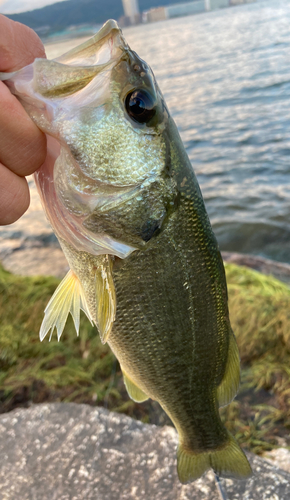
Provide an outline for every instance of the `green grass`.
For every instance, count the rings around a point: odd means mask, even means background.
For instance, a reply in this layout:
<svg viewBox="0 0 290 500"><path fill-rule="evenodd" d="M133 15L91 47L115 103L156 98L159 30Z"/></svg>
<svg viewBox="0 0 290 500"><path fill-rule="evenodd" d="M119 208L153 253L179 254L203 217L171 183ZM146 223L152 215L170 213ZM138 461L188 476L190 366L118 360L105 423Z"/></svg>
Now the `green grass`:
<svg viewBox="0 0 290 500"><path fill-rule="evenodd" d="M45 306L59 282L56 278L42 277L24 278L12 275L0 268L0 315L1 319L0 334L0 411L6 411L16 406L32 402L51 401L70 401L91 402L97 400L103 403L108 399L108 405L117 405L121 397L112 383L115 377L116 366L115 359L108 346L102 346L96 331L83 315L82 319L81 336L77 337L70 317L61 341L57 342L56 337L50 342L46 339L41 344L38 334Z"/></svg>
<svg viewBox="0 0 290 500"><path fill-rule="evenodd" d="M226 268L229 296L229 307L232 326L236 336L240 352L242 367L242 381L239 393L235 401L227 407L222 409L222 414L227 426L246 447L257 453L271 449L278 445L277 437L283 437L289 446L290 414L290 290L288 286L273 278L243 267L228 264Z"/></svg>
<svg viewBox="0 0 290 500"><path fill-rule="evenodd" d="M103 406L152 423L170 423L156 402L137 404L128 399L122 380L119 365L107 345L102 345L96 331L83 315L81 323L81 336L77 337L70 319L59 343L54 335L50 343L46 338L41 344L38 334L45 306L60 281L50 277L19 277L5 271L0 266L0 412L9 411L16 407L47 401L71 401ZM271 449L278 445L277 437L284 437L289 445L290 415L290 288L273 278L232 264L226 266L231 322L238 341L242 364L242 383L238 397L221 412L227 426L245 447L257 453Z"/></svg>

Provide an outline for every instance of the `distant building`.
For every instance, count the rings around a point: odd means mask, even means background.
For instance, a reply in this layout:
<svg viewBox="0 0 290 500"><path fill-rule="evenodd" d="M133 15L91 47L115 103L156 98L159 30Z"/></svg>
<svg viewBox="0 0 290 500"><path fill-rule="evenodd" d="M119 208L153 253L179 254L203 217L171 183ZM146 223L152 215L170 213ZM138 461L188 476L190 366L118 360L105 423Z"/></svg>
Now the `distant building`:
<svg viewBox="0 0 290 500"><path fill-rule="evenodd" d="M230 4L231 6L243 4L248 3L254 3L257 1L255 0L230 0Z"/></svg>
<svg viewBox="0 0 290 500"><path fill-rule="evenodd" d="M143 12L142 17L142 22L153 22L160 21L172 18L196 14L203 12L208 11L219 9L227 7L234 5L245 3L253 3L258 0L195 0L190 2L168 5L163 7L153 8L148 11ZM126 1L131 1L129 0L123 0L123 4Z"/></svg>
<svg viewBox="0 0 290 500"><path fill-rule="evenodd" d="M143 13L143 22L154 22L168 19L166 7L160 7L156 8L153 8L148 11Z"/></svg>
<svg viewBox="0 0 290 500"><path fill-rule="evenodd" d="M213 10L222 8L229 7L230 3L230 1L228 0L205 0L206 11L207 10Z"/></svg>
<svg viewBox="0 0 290 500"><path fill-rule="evenodd" d="M189 2L169 5L163 7L153 8L148 11L144 12L142 18L144 22L154 22L182 16L190 15L226 7L229 7L230 1L248 3L256 0L197 0Z"/></svg>
<svg viewBox="0 0 290 500"><path fill-rule="evenodd" d="M136 24L141 21L140 20L140 14L138 0L122 0L125 17L129 19L131 24Z"/></svg>
<svg viewBox="0 0 290 500"><path fill-rule="evenodd" d="M195 0L195 1L184 3L169 5L166 7L168 19L169 18L184 16L199 13L205 11L205 1L203 0Z"/></svg>

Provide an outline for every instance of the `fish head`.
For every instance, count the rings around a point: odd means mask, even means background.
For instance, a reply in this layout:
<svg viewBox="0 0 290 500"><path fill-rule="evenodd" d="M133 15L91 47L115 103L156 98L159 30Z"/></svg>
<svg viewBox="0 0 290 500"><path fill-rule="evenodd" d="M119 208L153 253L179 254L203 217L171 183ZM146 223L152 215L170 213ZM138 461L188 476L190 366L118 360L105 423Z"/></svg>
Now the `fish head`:
<svg viewBox="0 0 290 500"><path fill-rule="evenodd" d="M103 43L110 48L106 52L108 60L99 64L93 68L98 71L84 87L79 89L87 77L79 71L78 80L73 82L77 90L63 98L60 107L53 112L50 127L56 128L56 135L69 149L84 175L95 181L112 186L125 187L139 184L163 168L165 145L162 135L168 118L168 111L151 69L126 43L119 29L113 24ZM104 46L92 40L96 50L104 52ZM58 91L63 93L63 86Z"/></svg>
<svg viewBox="0 0 290 500"><path fill-rule="evenodd" d="M95 254L112 254L124 258L145 242L139 236L147 222L148 190L157 183L166 165L168 145L166 141L166 131L169 115L164 100L151 69L127 44L116 22L111 20L91 39L55 60L37 59L30 65L12 75L7 83L40 129L50 136L49 144L51 161L47 161L34 176L48 217L58 237L66 241L76 248ZM164 208L155 195L151 197L151 225L165 216ZM116 231L99 220L110 219L111 214L121 227ZM127 237L122 241L124 231L121 222L122 217L127 225ZM129 226L135 232L131 238ZM157 205L154 213L155 201Z"/></svg>
<svg viewBox="0 0 290 500"><path fill-rule="evenodd" d="M149 65L127 46L123 51L123 55L112 71L112 92L118 101L123 112L123 116L128 120L133 130L148 135L160 135L165 129L169 114L164 100L153 73Z"/></svg>
<svg viewBox="0 0 290 500"><path fill-rule="evenodd" d="M155 143L154 156L161 147L158 138L164 129L168 115L164 101L151 69L127 44L116 22L110 19L97 34L85 43L54 60L37 59L30 65L15 73L7 83L18 97L40 129L58 140L71 154L78 163L83 173L92 179L117 185L128 185L144 179L153 169L151 156L153 152L151 145ZM155 156L155 166L158 160ZM132 163L134 157L134 169Z"/></svg>

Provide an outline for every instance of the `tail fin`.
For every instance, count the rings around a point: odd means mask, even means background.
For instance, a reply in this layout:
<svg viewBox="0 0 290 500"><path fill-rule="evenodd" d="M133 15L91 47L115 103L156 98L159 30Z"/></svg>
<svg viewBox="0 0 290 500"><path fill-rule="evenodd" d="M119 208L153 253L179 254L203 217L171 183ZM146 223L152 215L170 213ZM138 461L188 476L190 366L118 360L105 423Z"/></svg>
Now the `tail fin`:
<svg viewBox="0 0 290 500"><path fill-rule="evenodd" d="M245 479L251 476L252 472L251 467L243 451L242 451L234 437L228 432L228 440L226 444L223 448L208 452L201 453L197 453L187 450L181 443L178 447L177 454L177 469L180 482L184 484L193 481L197 479L211 467L217 475L224 477L229 477L237 479Z"/></svg>

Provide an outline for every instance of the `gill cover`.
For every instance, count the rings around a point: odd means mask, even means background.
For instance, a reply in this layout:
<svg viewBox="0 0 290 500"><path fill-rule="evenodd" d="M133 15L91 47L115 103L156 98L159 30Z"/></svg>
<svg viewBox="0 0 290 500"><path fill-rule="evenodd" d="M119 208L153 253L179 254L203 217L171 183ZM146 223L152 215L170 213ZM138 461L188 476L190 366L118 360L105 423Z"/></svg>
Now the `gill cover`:
<svg viewBox="0 0 290 500"><path fill-rule="evenodd" d="M116 22L110 19L94 37L55 60L37 59L31 64L14 73L0 75L25 108L37 126L48 135L48 154L45 162L35 174L35 179L44 209L65 253L65 244L80 252L85 252L94 256L113 255L123 259L138 248L124 236L115 237L104 230L95 230L87 223L97 212L105 215L118 206L140 197L144 188L154 182L164 163L163 159L164 153L158 142L153 152L152 145L164 129L168 113L151 70L127 45ZM86 293L77 275L71 270L56 291L45 311L45 316L40 333L41 340L55 328L60 339L68 314L72 315L78 333L80 308L97 325L102 341L106 342L111 330L116 310L114 285L110 269L96 267L94 296L96 310L89 306ZM109 169L102 166L103 152L96 151L95 145L98 140L103 146L105 137L110 137L105 126L114 123L112 134L120 135L119 127L124 127L123 135L129 145L136 142L135 151L144 151L139 157L138 168L132 168L126 157L127 152L121 158L118 151L122 151L122 147L117 148L111 163L105 157L103 165L109 164ZM91 133L91 143L86 141ZM134 150L128 152L134 158ZM127 139L129 133L134 140ZM104 147L105 153L109 148Z"/></svg>
<svg viewBox="0 0 290 500"><path fill-rule="evenodd" d="M109 186L102 182L98 183L83 176L72 150L67 143L66 130L73 122L81 123L87 110L94 110L94 118L101 119L104 107L110 96L110 86L112 69L127 49L126 43L116 22L110 19L94 37L55 60L37 59L31 64L16 72L7 74L1 72L0 77L18 98L39 128L48 134L48 154L45 163L35 174L35 180L45 210L58 238L63 238L75 248L86 251L94 255L109 254L124 258L136 249L103 233L94 233L83 226L83 220L99 204L103 202L104 197L112 197ZM75 213L66 206L66 200L60 198L55 180L56 173L67 168L74 169L78 174L84 186L77 185L74 194L75 198L82 199L82 208L84 213ZM98 191L102 193L99 201Z"/></svg>

